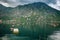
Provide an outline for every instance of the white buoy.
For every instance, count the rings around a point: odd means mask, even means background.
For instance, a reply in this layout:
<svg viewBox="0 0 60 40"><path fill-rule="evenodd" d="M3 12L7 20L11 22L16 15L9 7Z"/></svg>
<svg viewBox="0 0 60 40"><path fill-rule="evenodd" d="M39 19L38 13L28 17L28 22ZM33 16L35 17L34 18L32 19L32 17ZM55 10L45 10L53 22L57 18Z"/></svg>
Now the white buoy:
<svg viewBox="0 0 60 40"><path fill-rule="evenodd" d="M19 33L19 29L18 28L14 28L13 31L14 34L18 34Z"/></svg>

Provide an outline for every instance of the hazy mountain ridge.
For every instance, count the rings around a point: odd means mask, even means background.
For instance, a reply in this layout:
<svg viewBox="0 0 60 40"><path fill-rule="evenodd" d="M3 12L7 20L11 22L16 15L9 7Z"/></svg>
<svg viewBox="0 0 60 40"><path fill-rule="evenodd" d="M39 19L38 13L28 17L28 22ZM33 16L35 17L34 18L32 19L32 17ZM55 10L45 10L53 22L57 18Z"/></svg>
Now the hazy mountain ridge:
<svg viewBox="0 0 60 40"><path fill-rule="evenodd" d="M21 7L21 5L14 8L6 7L5 7L2 5L0 5L0 11L4 13L8 13L11 12L12 13L14 11L21 10L25 10L23 9L28 10L26 9L30 10L32 9L35 10L44 11L48 12L52 11L50 12L60 12L60 11L57 10L50 7L44 3L40 2L42 3L38 2L36 3L29 4L27 5L22 5ZM1 14L1 13L0 12L0 14Z"/></svg>

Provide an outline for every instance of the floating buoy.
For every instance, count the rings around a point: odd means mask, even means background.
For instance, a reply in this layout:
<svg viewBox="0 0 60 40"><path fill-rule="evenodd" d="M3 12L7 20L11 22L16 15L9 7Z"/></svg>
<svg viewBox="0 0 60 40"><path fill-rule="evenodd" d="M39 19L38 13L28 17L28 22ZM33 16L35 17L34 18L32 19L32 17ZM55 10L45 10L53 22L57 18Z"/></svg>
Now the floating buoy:
<svg viewBox="0 0 60 40"><path fill-rule="evenodd" d="M18 28L14 28L13 31L14 34L19 34L19 29Z"/></svg>

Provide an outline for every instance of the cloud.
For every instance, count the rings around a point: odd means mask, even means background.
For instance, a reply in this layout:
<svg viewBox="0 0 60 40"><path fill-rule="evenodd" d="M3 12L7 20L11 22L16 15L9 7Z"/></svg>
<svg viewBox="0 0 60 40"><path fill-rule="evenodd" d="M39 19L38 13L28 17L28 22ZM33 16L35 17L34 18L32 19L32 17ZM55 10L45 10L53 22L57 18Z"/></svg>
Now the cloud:
<svg viewBox="0 0 60 40"><path fill-rule="evenodd" d="M1 0L0 3L1 4L7 7L14 7L20 4L20 2L16 0Z"/></svg>
<svg viewBox="0 0 60 40"><path fill-rule="evenodd" d="M48 40L60 40L60 31L56 31L58 32L54 32L52 36L51 34L48 38Z"/></svg>
<svg viewBox="0 0 60 40"><path fill-rule="evenodd" d="M8 3L0 2L0 4L5 5L3 6L9 7L9 4Z"/></svg>
<svg viewBox="0 0 60 40"><path fill-rule="evenodd" d="M47 4L50 6L58 10L60 10L60 0L56 0L56 3L55 4L51 3Z"/></svg>
<svg viewBox="0 0 60 40"><path fill-rule="evenodd" d="M54 8L58 10L60 10L60 0L0 0L0 4L1 4L7 7L15 7L19 5L23 5L36 2L43 2Z"/></svg>

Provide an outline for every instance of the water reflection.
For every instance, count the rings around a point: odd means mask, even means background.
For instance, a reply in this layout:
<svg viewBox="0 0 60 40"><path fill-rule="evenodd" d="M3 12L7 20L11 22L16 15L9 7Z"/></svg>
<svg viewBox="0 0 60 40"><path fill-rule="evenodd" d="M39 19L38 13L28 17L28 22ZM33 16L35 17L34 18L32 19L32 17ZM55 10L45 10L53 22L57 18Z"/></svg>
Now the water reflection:
<svg viewBox="0 0 60 40"><path fill-rule="evenodd" d="M40 39L35 39L27 37L17 36L16 36L12 34L6 34L5 36L0 38L0 40L38 40Z"/></svg>

